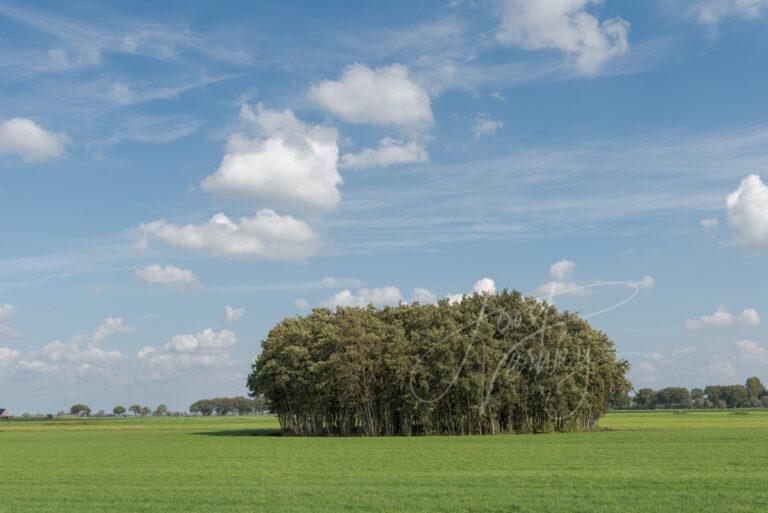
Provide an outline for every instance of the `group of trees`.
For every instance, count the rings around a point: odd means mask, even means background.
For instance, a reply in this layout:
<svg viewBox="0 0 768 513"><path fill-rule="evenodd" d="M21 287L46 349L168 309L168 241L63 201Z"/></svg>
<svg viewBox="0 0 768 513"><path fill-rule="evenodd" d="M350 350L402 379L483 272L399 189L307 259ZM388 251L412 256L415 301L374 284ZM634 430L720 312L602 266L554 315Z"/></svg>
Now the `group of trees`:
<svg viewBox="0 0 768 513"><path fill-rule="evenodd" d="M157 407L154 411L147 406L143 406L136 404L131 406L126 410L125 406L119 405L113 408L112 413L117 416L125 415L127 411L133 413L134 415L144 417L149 415L160 416L164 416L171 415L171 413L166 405L162 404ZM91 416L92 414L90 407L84 404L76 404L71 406L69 413L76 416ZM94 415L102 417L107 415L105 411L101 410ZM63 411L58 414L61 415Z"/></svg>
<svg viewBox="0 0 768 513"><path fill-rule="evenodd" d="M214 414L222 416L232 414L240 415L263 414L269 412L267 402L263 396L258 396L251 399L240 396L232 398L223 398L205 399L197 401L188 407L191 413L198 413L207 416Z"/></svg>
<svg viewBox="0 0 768 513"><path fill-rule="evenodd" d="M730 408L753 407L768 407L768 392L758 377L750 377L744 385L711 385L704 388L694 388L690 390L682 387L674 387L666 388L656 391L649 388L639 389L633 398L625 397L614 406L621 408L653 409L658 408Z"/></svg>
<svg viewBox="0 0 768 513"><path fill-rule="evenodd" d="M574 313L560 312L552 305L513 291L496 294L475 294L455 303L444 300L435 305L403 304L397 307L316 309L307 316L286 319L273 328L262 345L263 350L253 365L247 384L253 397L264 394L286 433L301 435L353 435L478 434L502 432L537 432L591 429L616 397L625 397L631 386L625 376L629 363L617 360L613 342Z"/></svg>

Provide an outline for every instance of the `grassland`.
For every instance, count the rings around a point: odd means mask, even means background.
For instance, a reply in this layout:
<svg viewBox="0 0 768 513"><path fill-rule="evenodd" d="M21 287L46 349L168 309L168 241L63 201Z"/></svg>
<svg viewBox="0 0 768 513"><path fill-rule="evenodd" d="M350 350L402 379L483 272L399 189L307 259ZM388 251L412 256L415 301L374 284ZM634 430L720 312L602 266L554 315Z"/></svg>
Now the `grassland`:
<svg viewBox="0 0 768 513"><path fill-rule="evenodd" d="M372 511L379 512L595 512L712 513L768 511L768 411L751 411L744 416L726 412L689 412L680 416L670 412L614 413L602 419L599 432L573 434L403 438L301 438L273 436L277 423L270 417L120 419L73 421L47 421L0 424L0 512L314 512Z"/></svg>

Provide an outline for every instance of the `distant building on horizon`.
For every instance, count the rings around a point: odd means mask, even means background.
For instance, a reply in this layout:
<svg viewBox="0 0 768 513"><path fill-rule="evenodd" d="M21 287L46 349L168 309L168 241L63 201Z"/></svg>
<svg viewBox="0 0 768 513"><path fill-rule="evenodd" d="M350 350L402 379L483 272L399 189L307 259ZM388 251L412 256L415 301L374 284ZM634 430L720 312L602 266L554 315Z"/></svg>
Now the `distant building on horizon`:
<svg viewBox="0 0 768 513"><path fill-rule="evenodd" d="M0 418L10 418L10 415L9 411L5 408L0 408Z"/></svg>

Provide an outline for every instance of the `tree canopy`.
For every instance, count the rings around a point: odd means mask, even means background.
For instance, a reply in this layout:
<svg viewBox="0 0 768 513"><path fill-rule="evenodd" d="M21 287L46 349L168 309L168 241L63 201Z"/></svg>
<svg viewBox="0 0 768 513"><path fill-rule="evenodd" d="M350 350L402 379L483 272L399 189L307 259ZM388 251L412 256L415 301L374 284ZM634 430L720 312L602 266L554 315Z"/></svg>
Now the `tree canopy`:
<svg viewBox="0 0 768 513"><path fill-rule="evenodd" d="M614 398L625 396L631 386L625 376L629 364L617 359L612 340L573 313L559 311L553 306L513 291L496 294L476 294L454 303L444 300L435 305L404 304L397 307L316 309L306 316L286 319L273 328L262 344L262 352L254 363L247 384L252 395L264 394L286 433L302 435L352 435L479 434L502 432L572 431L592 428Z"/></svg>

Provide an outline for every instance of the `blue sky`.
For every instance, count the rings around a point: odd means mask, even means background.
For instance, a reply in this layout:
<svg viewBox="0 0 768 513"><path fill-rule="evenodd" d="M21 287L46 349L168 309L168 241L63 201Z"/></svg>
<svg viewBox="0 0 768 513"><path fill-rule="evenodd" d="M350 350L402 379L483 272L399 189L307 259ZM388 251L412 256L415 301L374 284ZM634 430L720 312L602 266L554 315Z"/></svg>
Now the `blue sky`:
<svg viewBox="0 0 768 513"><path fill-rule="evenodd" d="M587 315L629 301L591 319L633 363L631 378L637 387L742 382L753 374L768 380L768 334L760 316L767 316L768 191L767 0L539 0L372 3L352 2L262 2L133 4L0 2L0 404L18 413L57 411L79 401L106 410L119 403L166 404L177 410L202 397L242 394L249 365L267 331L279 320L321 305L423 301L480 290L514 288L537 296L556 290L555 303Z"/></svg>

